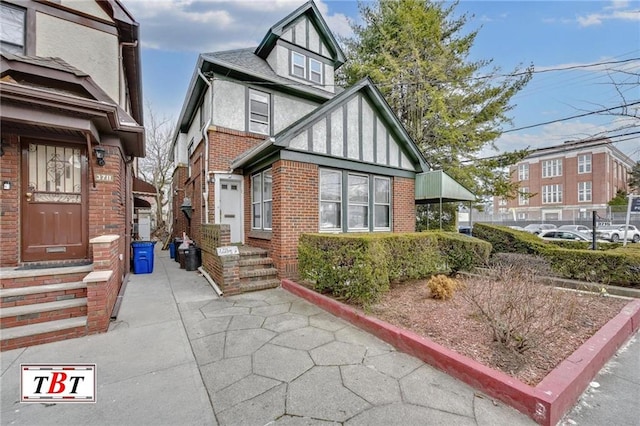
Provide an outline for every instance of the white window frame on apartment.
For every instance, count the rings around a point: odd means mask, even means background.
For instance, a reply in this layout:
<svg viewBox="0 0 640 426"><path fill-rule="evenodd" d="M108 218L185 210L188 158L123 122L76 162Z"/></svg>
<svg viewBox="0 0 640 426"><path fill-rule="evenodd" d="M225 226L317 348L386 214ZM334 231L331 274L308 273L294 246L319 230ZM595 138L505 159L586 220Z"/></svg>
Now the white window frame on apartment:
<svg viewBox="0 0 640 426"><path fill-rule="evenodd" d="M520 181L529 180L529 166L528 162L523 164L519 164L518 167L518 180Z"/></svg>
<svg viewBox="0 0 640 426"><path fill-rule="evenodd" d="M578 174L591 173L592 169L592 155L590 154L580 154L582 155L578 155Z"/></svg>
<svg viewBox="0 0 640 426"><path fill-rule="evenodd" d="M562 159L555 159L551 160L544 160L541 165L542 169L542 177L544 178L562 176Z"/></svg>
<svg viewBox="0 0 640 426"><path fill-rule="evenodd" d="M500 206L507 206L508 204L508 200L505 198L500 198L498 204Z"/></svg>
<svg viewBox="0 0 640 426"><path fill-rule="evenodd" d="M542 186L542 204L555 204L562 203L563 197L562 190L562 184L553 184L547 185Z"/></svg>
<svg viewBox="0 0 640 426"><path fill-rule="evenodd" d="M319 208L319 229L323 232L340 232L342 229L342 171L329 169L320 169ZM334 226L323 226L324 223L330 223L323 221L323 213L324 209L330 206L332 206L331 210L334 210L337 222ZM327 181L329 176L337 177L338 186L337 197L333 194L327 194L331 191L323 191L324 185Z"/></svg>
<svg viewBox="0 0 640 426"><path fill-rule="evenodd" d="M270 168L251 176L251 225L253 230L259 230L272 231L273 210L272 197L273 182L272 175L272 169ZM256 218L256 212L259 212L260 216Z"/></svg>
<svg viewBox="0 0 640 426"><path fill-rule="evenodd" d="M527 212L518 212L517 215L517 219L520 220L526 220L528 216Z"/></svg>
<svg viewBox="0 0 640 426"><path fill-rule="evenodd" d="M301 53L291 50L291 74L296 77L300 78L305 79L307 78L306 71L306 61L307 57Z"/></svg>
<svg viewBox="0 0 640 426"><path fill-rule="evenodd" d="M26 10L22 8L2 2L0 6L1 11L0 16L0 25L2 28L2 33L3 37L0 41L0 51L23 55L25 54L26 40Z"/></svg>
<svg viewBox="0 0 640 426"><path fill-rule="evenodd" d="M249 131L253 133L266 134L270 134L271 108L270 102L271 98L269 93L260 91L253 89L249 89L249 103L248 107ZM254 111L254 102L261 104L266 105L266 116L263 111Z"/></svg>
<svg viewBox="0 0 640 426"><path fill-rule="evenodd" d="M191 177L192 174L191 157L193 154L195 146L195 141L194 137L192 137L188 145L187 150L187 155L188 173L188 177Z"/></svg>
<svg viewBox="0 0 640 426"><path fill-rule="evenodd" d="M527 187L522 187L518 192L518 204L522 206L525 205L529 205L529 188Z"/></svg>
<svg viewBox="0 0 640 426"><path fill-rule="evenodd" d="M373 227L374 231L389 231L391 228L391 178L383 177L373 176L373 190L374 194L373 207ZM378 213L378 209L383 207L387 207L387 215L386 213L387 225L385 226L377 226L378 221L379 217ZM378 182L387 182L386 200L380 200L378 196L377 185Z"/></svg>
<svg viewBox="0 0 640 426"><path fill-rule="evenodd" d="M584 182L579 182L578 185L578 202L591 202L592 200L592 183L591 181L588 181Z"/></svg>

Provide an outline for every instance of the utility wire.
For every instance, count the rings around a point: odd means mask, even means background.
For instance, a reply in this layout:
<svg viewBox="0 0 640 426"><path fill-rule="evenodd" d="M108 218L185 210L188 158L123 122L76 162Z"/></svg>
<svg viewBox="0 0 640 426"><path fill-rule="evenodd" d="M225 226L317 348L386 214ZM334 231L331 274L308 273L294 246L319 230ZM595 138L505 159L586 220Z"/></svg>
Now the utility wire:
<svg viewBox="0 0 640 426"><path fill-rule="evenodd" d="M640 101L635 102L608 108L576 115L562 118L539 123L506 130L502 131L503 134L541 126L554 123L561 122L583 117L602 113L607 112L626 107L638 105L640 104Z"/></svg>

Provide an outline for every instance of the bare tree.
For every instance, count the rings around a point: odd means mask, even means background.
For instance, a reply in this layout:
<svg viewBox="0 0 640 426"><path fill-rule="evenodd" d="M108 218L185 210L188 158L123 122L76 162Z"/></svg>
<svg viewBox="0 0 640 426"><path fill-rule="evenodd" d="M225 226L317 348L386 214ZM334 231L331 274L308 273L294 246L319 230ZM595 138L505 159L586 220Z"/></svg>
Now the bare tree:
<svg viewBox="0 0 640 426"><path fill-rule="evenodd" d="M154 110L152 105L147 101L145 114L146 156L139 161L139 173L144 180L154 185L158 190L156 197L156 224L157 228L163 226L163 211L169 200L168 192L171 184L171 175L173 163L170 159L171 142L174 125L172 118L168 118L164 116L159 117Z"/></svg>

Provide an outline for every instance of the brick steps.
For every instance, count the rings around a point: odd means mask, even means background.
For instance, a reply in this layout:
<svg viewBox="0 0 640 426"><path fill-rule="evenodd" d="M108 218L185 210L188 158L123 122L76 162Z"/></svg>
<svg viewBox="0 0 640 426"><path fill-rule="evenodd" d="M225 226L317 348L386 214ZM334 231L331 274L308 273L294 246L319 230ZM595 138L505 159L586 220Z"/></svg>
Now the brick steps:
<svg viewBox="0 0 640 426"><path fill-rule="evenodd" d="M87 285L83 280L93 269L92 265L36 269L1 269L0 274L0 309L1 351L83 336L87 334L87 317L88 313L87 292Z"/></svg>
<svg viewBox="0 0 640 426"><path fill-rule="evenodd" d="M77 317L64 319L3 329L2 332L2 338L0 350L4 351L29 346L46 343L78 337L86 335L87 316Z"/></svg>
<svg viewBox="0 0 640 426"><path fill-rule="evenodd" d="M87 284L81 281L67 282L58 284L0 289L0 307L6 308L34 303L52 302L54 301L81 297L86 294Z"/></svg>
<svg viewBox="0 0 640 426"><path fill-rule="evenodd" d="M229 295L278 287L281 281L277 278L277 270L273 264L273 260L268 255L268 251L261 248L246 246L241 246L239 251L240 257L237 263L238 269L238 281L232 285L225 286L224 292Z"/></svg>
<svg viewBox="0 0 640 426"><path fill-rule="evenodd" d="M273 277L277 276L277 269L273 268L266 268L245 270L241 265L239 274L241 282L244 279L248 279L252 280L255 278L261 279L263 277Z"/></svg>

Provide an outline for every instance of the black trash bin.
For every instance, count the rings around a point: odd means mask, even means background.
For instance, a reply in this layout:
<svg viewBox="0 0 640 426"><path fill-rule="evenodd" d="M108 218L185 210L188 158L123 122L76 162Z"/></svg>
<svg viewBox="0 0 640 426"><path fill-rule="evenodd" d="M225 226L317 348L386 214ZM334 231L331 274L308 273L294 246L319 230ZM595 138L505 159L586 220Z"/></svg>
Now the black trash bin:
<svg viewBox="0 0 640 426"><path fill-rule="evenodd" d="M181 238L174 238L175 254L175 259L173 259L177 262L180 262L179 248L183 241Z"/></svg>
<svg viewBox="0 0 640 426"><path fill-rule="evenodd" d="M185 267L186 271L195 271L198 267L197 248L192 245L185 251Z"/></svg>

